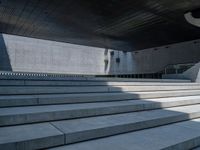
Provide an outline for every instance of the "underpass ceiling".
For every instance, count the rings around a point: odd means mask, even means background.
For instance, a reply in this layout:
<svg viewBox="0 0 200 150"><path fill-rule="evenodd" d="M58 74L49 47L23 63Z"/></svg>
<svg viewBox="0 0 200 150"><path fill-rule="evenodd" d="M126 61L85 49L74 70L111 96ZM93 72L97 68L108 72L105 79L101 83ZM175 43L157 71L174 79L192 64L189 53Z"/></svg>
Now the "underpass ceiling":
<svg viewBox="0 0 200 150"><path fill-rule="evenodd" d="M186 22L184 18L184 13L195 9L200 8L200 0L119 0L0 0L0 32L10 34L37 38L71 43L98 47L111 48L118 50L126 50L131 51L154 47L180 42L197 39L200 38L200 29Z"/></svg>

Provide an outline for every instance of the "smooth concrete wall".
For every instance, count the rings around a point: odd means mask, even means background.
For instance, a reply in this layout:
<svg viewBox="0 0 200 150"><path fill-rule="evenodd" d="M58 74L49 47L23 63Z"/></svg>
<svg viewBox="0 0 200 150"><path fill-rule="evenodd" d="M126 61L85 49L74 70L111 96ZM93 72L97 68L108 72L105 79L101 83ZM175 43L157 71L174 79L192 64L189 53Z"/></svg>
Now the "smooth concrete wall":
<svg viewBox="0 0 200 150"><path fill-rule="evenodd" d="M161 71L168 65L178 64L191 63L196 63L200 61L200 40L194 40L196 41L191 41L182 43L174 44L161 47L147 49L130 53L130 52L125 53L123 52L115 52L115 55L111 58L110 73L115 73L119 74L128 73L132 74L133 73L139 74L148 73L153 73ZM116 59L118 55L121 60L120 64L116 64Z"/></svg>
<svg viewBox="0 0 200 150"><path fill-rule="evenodd" d="M196 40L197 42L192 41L155 48L153 48L137 51L139 52L125 52L113 50L106 50L102 48L91 47L58 42L24 37L16 36L12 35L2 34L0 40L0 71L33 72L58 73L75 74L131 74L154 73L163 70L166 65L173 64L199 62L200 60L200 40ZM120 63L115 62L117 58L120 58ZM108 64L105 63L105 60L108 60ZM114 55L111 55L112 51L114 51Z"/></svg>
<svg viewBox="0 0 200 150"><path fill-rule="evenodd" d="M8 71L13 70L11 71L30 72L43 72L54 73L87 74L102 74L104 71L104 49L92 47L76 45L58 42L43 40L38 39L15 36L3 34L1 41L1 45L5 45L4 48L1 48L1 52L6 56L8 55L9 58L2 59L0 63L0 70ZM5 63L5 62L10 61L9 63ZM9 68L11 64L11 69Z"/></svg>

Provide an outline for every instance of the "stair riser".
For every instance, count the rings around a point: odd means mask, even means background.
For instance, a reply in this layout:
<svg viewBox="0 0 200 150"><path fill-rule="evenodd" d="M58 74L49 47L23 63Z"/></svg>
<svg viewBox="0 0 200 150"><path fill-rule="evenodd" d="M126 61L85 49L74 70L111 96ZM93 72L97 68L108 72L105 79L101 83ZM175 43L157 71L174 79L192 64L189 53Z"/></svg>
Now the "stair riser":
<svg viewBox="0 0 200 150"><path fill-rule="evenodd" d="M86 117L104 115L112 114L123 113L138 111L150 110L163 108L179 106L187 105L198 104L200 103L200 99L193 99L185 101L179 102L181 101L174 102L158 103L138 104L129 105L115 106L96 108L85 109L60 111L51 112L35 113L26 114L18 115L1 116L0 118L1 122L0 121L0 126L12 125L39 122L51 121L58 120L69 119Z"/></svg>

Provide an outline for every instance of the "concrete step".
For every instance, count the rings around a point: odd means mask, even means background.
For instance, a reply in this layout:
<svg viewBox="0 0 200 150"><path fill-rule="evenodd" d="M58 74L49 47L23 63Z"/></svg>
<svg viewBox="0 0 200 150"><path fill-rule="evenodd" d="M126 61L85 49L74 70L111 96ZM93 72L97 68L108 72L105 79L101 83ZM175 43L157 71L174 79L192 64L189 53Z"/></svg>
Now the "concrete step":
<svg viewBox="0 0 200 150"><path fill-rule="evenodd" d="M0 128L0 149L3 150L30 150L41 149L49 147L59 146L60 145L64 145L64 134L49 123L40 123L42 124L37 124L25 125L9 127Z"/></svg>
<svg viewBox="0 0 200 150"><path fill-rule="evenodd" d="M163 109L147 111L103 116L61 121L45 123L35 124L4 127L0 127L0 149L7 150L18 149L22 150L37 149L42 149L55 146L77 142L108 136L124 133L128 133L126 134L110 137L112 139L117 137L131 135L126 138L119 138L125 143L129 137L128 144L130 139L136 144L133 140L138 140L131 134L137 133L138 132L129 133L128 132L164 125L176 122L181 121L192 119L200 117L200 105L192 105L190 106L178 107ZM184 126L184 130L177 130L177 124L169 125L173 127L166 131L180 135L182 137L175 137L180 140L185 140L184 135L188 135L188 137L195 136L195 137L200 136L200 122L198 126L194 126L199 130L191 129L190 127L186 128ZM103 147L105 143L110 141L108 137L104 142L99 141L102 145L97 148L87 142L83 142L83 144L90 144L86 147L79 146L80 144L69 145L69 149L72 146L75 150L91 147L91 149L117 149L114 147ZM156 130L159 128L160 132L153 133L149 134L153 138L157 136L162 136L162 128L166 127L157 127ZM130 147L126 144L127 148L135 149L134 144ZM147 130L137 131L139 132L148 131L153 129L149 129ZM142 137L146 139L145 134L142 134L140 138ZM112 142L116 142L120 142L118 141L114 140ZM123 148L118 145L117 144L118 148ZM151 137L147 138L151 141ZM167 140L162 138L159 140ZM144 147L146 144L142 143ZM195 132L189 132L190 130ZM164 138L167 134L164 134ZM187 125L187 122L184 123ZM115 144L113 145L110 146L115 146ZM68 149L66 146L65 149ZM171 140L168 136L169 140Z"/></svg>
<svg viewBox="0 0 200 150"><path fill-rule="evenodd" d="M200 95L200 90L183 90L178 91L166 91L146 92L136 92L116 93L92 93L72 94L58 94L38 95L16 95L0 96L0 107L5 107L22 106L37 105L58 104L82 103L91 102L98 102L119 101L129 100L144 99L154 98L173 97L178 97L185 96Z"/></svg>
<svg viewBox="0 0 200 150"><path fill-rule="evenodd" d="M50 77L47 73L45 76L41 74L29 73L31 74L21 73L17 74L13 73L12 72L3 74L0 71L0 80L38 80L55 81L115 81L136 82L173 82L182 83L191 82L191 80L183 79L153 79L135 78L123 78L113 77L115 78L107 77L103 77L88 76L80 75L82 76L71 75L73 76L67 75L67 76L60 74L62 75L50 75Z"/></svg>
<svg viewBox="0 0 200 150"><path fill-rule="evenodd" d="M159 127L129 133L113 136L96 140L73 144L50 149L51 150L92 150L96 149L101 150L152 150L188 150L196 147L200 145L200 119L197 119L193 120L177 123Z"/></svg>
<svg viewBox="0 0 200 150"><path fill-rule="evenodd" d="M66 120L62 121L52 122L53 125L65 134L65 144L74 143L92 139L119 134L134 131L148 128L167 124L190 119L199 118L200 116L200 104L198 105L193 105L189 106L177 107L162 109L147 111L120 114L104 116L95 117L79 119L71 120Z"/></svg>
<svg viewBox="0 0 200 150"><path fill-rule="evenodd" d="M15 94L13 95L30 94L58 94L77 93L87 93L114 92L132 92L151 91L164 91L183 90L200 90L200 86L193 85L183 86L151 86L153 85L149 86L105 86L94 86L70 87L64 87L56 86L58 87L40 86L0 86L0 95L10 95Z"/></svg>
<svg viewBox="0 0 200 150"><path fill-rule="evenodd" d="M186 97L166 98L157 99L124 101L116 102L87 103L79 104L72 104L54 105L38 106L20 107L0 108L0 126L12 125L21 124L50 121L57 120L67 119L78 118L103 115L113 114L129 112L149 110L154 109L179 106L188 105L200 104L200 96L190 96Z"/></svg>
<svg viewBox="0 0 200 150"><path fill-rule="evenodd" d="M140 82L170 82L174 83L178 82L176 83L180 83L183 82L181 83L191 82L191 80L187 79L189 80L185 79L152 79L136 78L122 78L114 77L116 78L108 77L95 77L93 78L88 78L88 80L92 80L103 81L125 81Z"/></svg>
<svg viewBox="0 0 200 150"><path fill-rule="evenodd" d="M54 80L50 81L40 80L0 80L0 85L3 86L13 85L30 86L101 86L105 85L110 86L122 85L120 86L132 85L136 86L137 85L161 85L165 86L172 85L178 86L187 85L199 85L199 83L180 82L143 82L125 81L89 81L58 81Z"/></svg>

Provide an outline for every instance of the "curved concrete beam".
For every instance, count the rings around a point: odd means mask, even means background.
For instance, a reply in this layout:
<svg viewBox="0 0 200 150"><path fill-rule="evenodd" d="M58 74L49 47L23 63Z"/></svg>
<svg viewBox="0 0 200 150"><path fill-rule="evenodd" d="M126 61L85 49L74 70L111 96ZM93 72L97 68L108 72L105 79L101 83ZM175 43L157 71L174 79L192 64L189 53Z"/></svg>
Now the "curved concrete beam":
<svg viewBox="0 0 200 150"><path fill-rule="evenodd" d="M188 22L193 25L199 27L200 27L200 18L195 18L193 17L191 12L189 12L184 15L184 16L187 21Z"/></svg>

